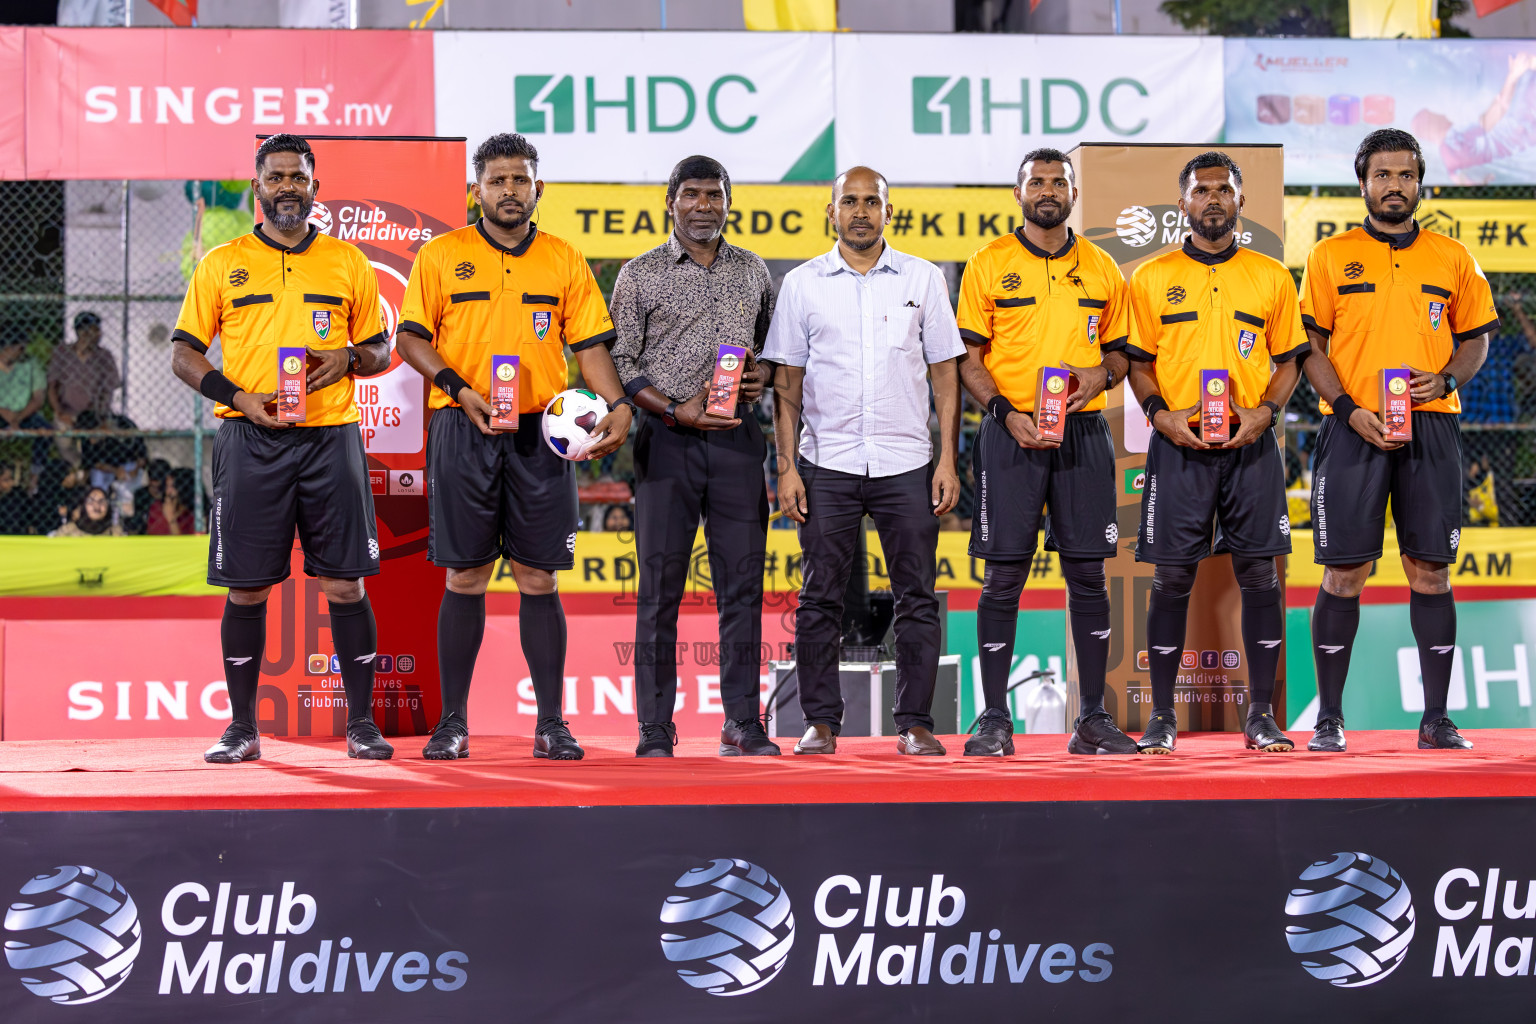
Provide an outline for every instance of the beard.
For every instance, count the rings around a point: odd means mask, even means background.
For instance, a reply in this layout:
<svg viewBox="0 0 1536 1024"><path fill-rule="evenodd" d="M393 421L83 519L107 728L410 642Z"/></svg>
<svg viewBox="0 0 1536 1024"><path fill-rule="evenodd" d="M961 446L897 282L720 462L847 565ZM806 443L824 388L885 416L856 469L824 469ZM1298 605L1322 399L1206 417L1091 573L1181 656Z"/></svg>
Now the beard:
<svg viewBox="0 0 1536 1024"><path fill-rule="evenodd" d="M258 196L264 219L277 230L284 233L295 231L307 221L314 202L313 197L298 196L299 210L296 214L280 214L277 210L277 201L263 196Z"/></svg>
<svg viewBox="0 0 1536 1024"><path fill-rule="evenodd" d="M502 230L513 231L523 226L530 218L535 207L513 210L503 213L499 206L489 206L483 208L482 213L485 219Z"/></svg>
<svg viewBox="0 0 1536 1024"><path fill-rule="evenodd" d="M1390 192L1380 200L1373 200L1368 196L1364 197L1368 214L1375 220L1381 223L1396 226L1404 223L1411 219L1419 203L1420 196L1417 189L1412 197L1400 192ZM1404 201L1404 208L1400 211L1388 211L1383 209L1384 200L1392 196L1400 196Z"/></svg>
<svg viewBox="0 0 1536 1024"><path fill-rule="evenodd" d="M1040 212L1041 200L1031 204L1024 204L1022 210L1024 218L1038 227L1048 230L1057 227L1067 220L1073 208L1073 204L1069 201L1054 207L1047 212Z"/></svg>
<svg viewBox="0 0 1536 1024"><path fill-rule="evenodd" d="M859 241L844 234L840 228L838 234L840 241L854 251L863 252L867 250L880 242L882 235L878 232L872 234L867 240Z"/></svg>
<svg viewBox="0 0 1536 1024"><path fill-rule="evenodd" d="M1233 231L1238 219L1238 214L1234 213L1217 221L1212 220L1202 213L1200 217L1190 223L1193 232L1208 241L1216 241Z"/></svg>

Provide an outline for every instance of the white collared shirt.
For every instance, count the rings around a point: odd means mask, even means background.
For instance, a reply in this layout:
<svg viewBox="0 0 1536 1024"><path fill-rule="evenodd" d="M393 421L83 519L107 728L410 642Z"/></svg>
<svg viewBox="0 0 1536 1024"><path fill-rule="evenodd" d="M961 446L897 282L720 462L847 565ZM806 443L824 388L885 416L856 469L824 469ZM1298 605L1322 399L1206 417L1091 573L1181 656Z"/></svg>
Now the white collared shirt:
<svg viewBox="0 0 1536 1024"><path fill-rule="evenodd" d="M879 260L865 276L851 269L837 247L789 272L784 280L761 357L764 361L805 368L800 456L817 467L872 477L894 476L924 466L931 460L929 365L960 357L964 351L942 272L933 263L896 251L887 242Z"/></svg>

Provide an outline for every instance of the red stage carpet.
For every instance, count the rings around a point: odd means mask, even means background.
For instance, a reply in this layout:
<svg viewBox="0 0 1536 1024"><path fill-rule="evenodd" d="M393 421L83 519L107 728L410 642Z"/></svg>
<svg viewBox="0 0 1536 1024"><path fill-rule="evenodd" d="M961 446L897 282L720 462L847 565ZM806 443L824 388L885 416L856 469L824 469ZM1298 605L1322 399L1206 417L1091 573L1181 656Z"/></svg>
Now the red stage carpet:
<svg viewBox="0 0 1536 1024"><path fill-rule="evenodd" d="M719 758L713 741L685 740L672 760L632 758L633 738L585 737L585 761L553 763L533 758L525 737L472 737L472 757L452 764L420 759L421 737L397 740L397 759L388 763L348 760L340 741L263 741L263 760L239 766L206 766L200 758L205 742L182 739L0 742L0 811L455 807L727 804L1446 798L1536 796L1536 730L1469 731L1477 747L1471 752L1419 751L1410 732L1352 732L1348 755L1309 754L1301 748L1310 734L1293 734L1299 750L1287 755L1245 751L1235 733L1181 736L1179 752L1171 756L1071 757L1064 752L1064 736L1019 737L1017 757L1000 759L963 758L963 737L943 737L950 757L919 758L896 755L892 738L847 737L835 757L797 757L787 754L779 758Z"/></svg>

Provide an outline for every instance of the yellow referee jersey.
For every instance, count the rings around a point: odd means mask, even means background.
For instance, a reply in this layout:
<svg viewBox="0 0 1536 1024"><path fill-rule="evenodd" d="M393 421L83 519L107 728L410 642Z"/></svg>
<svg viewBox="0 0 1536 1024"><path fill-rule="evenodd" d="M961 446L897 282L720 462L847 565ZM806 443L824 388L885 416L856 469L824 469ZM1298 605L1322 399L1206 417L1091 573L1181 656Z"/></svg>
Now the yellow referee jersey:
<svg viewBox="0 0 1536 1024"><path fill-rule="evenodd" d="M1033 412L1039 369L1064 363L1087 367L1101 365L1102 353L1125 347L1128 321L1125 278L1112 258L1101 248L1069 231L1067 243L1057 252L1047 252L1028 241L1021 228L982 247L966 263L956 318L962 336L968 343L985 347L981 360L1002 394L1019 410ZM1088 411L1106 408L1107 396L1101 393L1085 406Z"/></svg>
<svg viewBox="0 0 1536 1024"><path fill-rule="evenodd" d="M1302 285L1301 306L1303 322L1328 337L1328 354L1347 393L1361 407L1380 413L1379 371L1406 365L1438 373L1450 361L1455 346L1499 327L1489 283L1463 243L1444 235L1415 228L1403 236L1387 235L1367 225L1321 240L1310 252ZM1460 413L1459 395L1455 393L1414 407L1418 411ZM1322 412L1331 413L1329 404L1320 402Z"/></svg>
<svg viewBox="0 0 1536 1024"><path fill-rule="evenodd" d="M1262 399L1271 375L1271 361L1284 362L1310 351L1300 317L1295 285L1289 269L1276 260L1235 244L1223 254L1208 254L1196 248L1186 239L1183 247L1142 263L1133 273L1130 284L1131 326L1127 355L1143 361L1154 361L1159 392L1174 410L1197 405L1201 369L1228 369L1234 401L1245 408L1255 408Z"/></svg>
<svg viewBox="0 0 1536 1024"><path fill-rule="evenodd" d="M244 391L260 395L277 389L279 347L337 348L386 340L376 274L365 255L354 244L319 233L313 225L305 239L290 249L263 233L259 225L253 232L210 250L194 271L172 337L203 351L219 336L223 355L222 372ZM305 426L326 426L360 421L354 398L354 383L351 375L307 397ZM240 417L244 415L220 403L215 409L218 417Z"/></svg>
<svg viewBox="0 0 1536 1024"><path fill-rule="evenodd" d="M493 355L518 355L521 378L519 413L540 412L568 383L563 344L575 351L612 341L615 335L609 313L589 267L579 251L567 241L531 227L525 240L513 249L493 241L480 222L433 238L421 248L413 265L401 312L400 327L431 340L444 360L487 400ZM435 409L455 404L438 388L431 390L430 406Z"/></svg>

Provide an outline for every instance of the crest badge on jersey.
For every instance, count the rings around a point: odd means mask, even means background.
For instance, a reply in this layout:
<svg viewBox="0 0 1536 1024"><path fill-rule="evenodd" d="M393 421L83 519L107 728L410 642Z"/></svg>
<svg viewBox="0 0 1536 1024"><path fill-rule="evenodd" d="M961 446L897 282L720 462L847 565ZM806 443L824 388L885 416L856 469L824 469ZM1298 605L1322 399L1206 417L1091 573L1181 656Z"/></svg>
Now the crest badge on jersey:
<svg viewBox="0 0 1536 1024"><path fill-rule="evenodd" d="M1445 303L1437 301L1432 301L1429 305L1429 321L1432 330L1438 331L1441 321Z"/></svg>
<svg viewBox="0 0 1536 1024"><path fill-rule="evenodd" d="M1100 315L1094 314L1090 314L1088 318L1087 333L1088 342L1091 344L1099 344L1099 327Z"/></svg>
<svg viewBox="0 0 1536 1024"><path fill-rule="evenodd" d="M312 324L314 331L320 340L326 340L331 330L331 310L313 310L312 315Z"/></svg>
<svg viewBox="0 0 1536 1024"><path fill-rule="evenodd" d="M537 339L542 340L546 337L552 322L552 311L533 311L532 316L533 329Z"/></svg>
<svg viewBox="0 0 1536 1024"><path fill-rule="evenodd" d="M1256 332L1248 330L1241 330L1238 341L1238 348L1240 356L1244 359L1247 359L1255 347L1257 337Z"/></svg>

